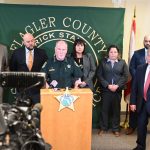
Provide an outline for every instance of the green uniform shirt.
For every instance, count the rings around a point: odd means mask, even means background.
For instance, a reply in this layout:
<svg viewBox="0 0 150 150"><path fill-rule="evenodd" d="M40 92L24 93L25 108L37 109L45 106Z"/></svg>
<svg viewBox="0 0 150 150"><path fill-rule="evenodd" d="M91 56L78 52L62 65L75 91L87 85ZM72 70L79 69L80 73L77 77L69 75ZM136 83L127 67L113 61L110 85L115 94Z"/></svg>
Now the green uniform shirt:
<svg viewBox="0 0 150 150"><path fill-rule="evenodd" d="M49 84L54 80L56 80L58 83L56 87L57 88L65 88L67 87L72 88L74 86L74 82L78 79L82 77L82 72L78 66L79 65L76 65L72 57L66 57L65 60L61 61L59 61L54 57L50 59L49 59L45 65L44 67L43 65L42 72L46 72L47 80L48 84Z"/></svg>

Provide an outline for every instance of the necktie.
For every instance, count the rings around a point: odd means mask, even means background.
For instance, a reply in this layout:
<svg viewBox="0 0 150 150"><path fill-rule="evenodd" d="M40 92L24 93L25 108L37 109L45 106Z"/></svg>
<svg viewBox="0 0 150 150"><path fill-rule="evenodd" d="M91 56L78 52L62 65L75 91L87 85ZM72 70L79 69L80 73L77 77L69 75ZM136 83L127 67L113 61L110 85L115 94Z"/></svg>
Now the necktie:
<svg viewBox="0 0 150 150"><path fill-rule="evenodd" d="M33 60L32 51L30 49L28 57L28 65L27 63L29 71L31 71L32 66L33 64Z"/></svg>
<svg viewBox="0 0 150 150"><path fill-rule="evenodd" d="M146 81L144 85L144 98L147 102L147 91L149 87L150 83L150 71L149 71Z"/></svg>

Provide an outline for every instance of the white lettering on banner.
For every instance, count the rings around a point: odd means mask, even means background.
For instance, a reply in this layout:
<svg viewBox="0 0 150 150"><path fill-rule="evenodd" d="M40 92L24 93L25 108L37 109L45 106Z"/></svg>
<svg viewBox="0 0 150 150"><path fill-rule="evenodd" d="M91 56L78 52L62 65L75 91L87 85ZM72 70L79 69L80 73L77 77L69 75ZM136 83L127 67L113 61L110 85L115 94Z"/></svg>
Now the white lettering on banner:
<svg viewBox="0 0 150 150"><path fill-rule="evenodd" d="M75 34L78 30L78 32L82 32L80 33L84 35L83 36L88 38L92 43L93 41L93 46L97 47L93 49L97 50L98 53L102 51L106 51L106 47L105 43L100 35L90 26L88 26L88 24L79 20L72 20L72 18L68 17L66 17L62 19L62 28L67 28L67 30L68 32L64 33L63 32L59 34L58 33L58 37L55 37L54 34L54 33L50 35L45 35L39 39L38 39L36 43L39 43L43 41L45 42L45 41L53 38L62 38L66 37L67 39L74 40L75 38L75 36L69 33L67 33L70 31L74 32ZM42 18L36 21L34 21L29 25L25 26L24 30L25 32L23 33L19 33L20 37L22 38L24 34L28 32L32 34L36 34L37 35L39 31L41 35L42 30L43 32L43 34L47 34L48 31L51 32L55 31L53 30L54 28L57 33L58 29L56 29L56 18L54 17L48 17L46 18ZM20 42L15 40L13 42L11 46L10 45L10 50L13 50L20 46L22 46L22 40L21 38ZM44 30L48 29L47 30L47 31ZM61 31L60 29L59 31ZM98 50L97 48L98 46Z"/></svg>

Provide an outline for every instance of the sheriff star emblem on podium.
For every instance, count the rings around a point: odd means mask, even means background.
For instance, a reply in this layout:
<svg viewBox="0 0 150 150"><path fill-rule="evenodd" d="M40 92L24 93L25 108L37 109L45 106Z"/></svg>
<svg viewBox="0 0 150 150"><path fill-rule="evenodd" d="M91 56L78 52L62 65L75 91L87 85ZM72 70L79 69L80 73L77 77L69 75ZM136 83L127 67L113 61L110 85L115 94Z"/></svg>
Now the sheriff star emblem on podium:
<svg viewBox="0 0 150 150"><path fill-rule="evenodd" d="M60 111L65 108L68 108L74 111L75 111L74 108L74 103L79 97L80 96L71 95L69 92L68 88L66 88L66 90L64 94L59 96L55 96L58 101L60 102L59 109L58 111Z"/></svg>

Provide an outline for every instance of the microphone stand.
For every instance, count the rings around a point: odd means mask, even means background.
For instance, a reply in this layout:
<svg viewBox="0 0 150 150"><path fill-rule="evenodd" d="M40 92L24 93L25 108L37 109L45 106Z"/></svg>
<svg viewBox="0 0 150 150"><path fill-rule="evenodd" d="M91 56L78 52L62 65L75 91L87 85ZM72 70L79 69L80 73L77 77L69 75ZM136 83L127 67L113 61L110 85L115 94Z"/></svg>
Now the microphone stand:
<svg viewBox="0 0 150 150"><path fill-rule="evenodd" d="M14 104L18 105L19 102L23 102L25 94L28 90L40 85L42 83L40 81L26 88L21 92L20 91L18 97L20 98L16 98L16 103ZM28 102L30 103L32 102ZM29 105L31 104L27 104ZM23 99L23 100L22 101L22 99Z"/></svg>

